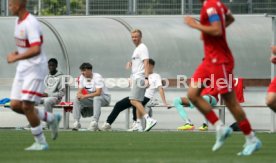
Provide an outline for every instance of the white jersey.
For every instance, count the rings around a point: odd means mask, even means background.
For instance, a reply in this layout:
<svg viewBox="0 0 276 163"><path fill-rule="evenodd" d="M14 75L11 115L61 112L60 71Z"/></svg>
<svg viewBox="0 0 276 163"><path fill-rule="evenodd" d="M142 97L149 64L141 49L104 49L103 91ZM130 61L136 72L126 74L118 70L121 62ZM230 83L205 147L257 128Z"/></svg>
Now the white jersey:
<svg viewBox="0 0 276 163"><path fill-rule="evenodd" d="M150 99L154 97L155 94L158 87L162 86L162 81L160 75L156 73L153 73L148 76L149 83L149 87L146 89L145 96L146 97Z"/></svg>
<svg viewBox="0 0 276 163"><path fill-rule="evenodd" d="M28 13L27 13L23 20L21 22L17 17L15 24L15 32L14 34L17 48L19 55L27 51L30 47L39 45L40 46L41 46L41 52L38 56L32 57L28 59L20 60L17 67L17 71L20 72L24 73L25 72L29 69L33 67L42 66L46 66L47 68L47 59L42 47L43 41L43 37L41 28L37 19L32 15Z"/></svg>
<svg viewBox="0 0 276 163"><path fill-rule="evenodd" d="M141 43L141 44L137 46L133 53L132 58L132 79L136 79L145 77L145 71L144 62L142 62L146 59L149 59L149 55L147 47L146 48L145 44Z"/></svg>
<svg viewBox="0 0 276 163"><path fill-rule="evenodd" d="M101 95L105 94L109 94L108 90L106 86L103 78L100 74L96 73L93 73L93 75L92 79L88 78L85 78L82 74L79 78L79 88L85 88L89 93L93 93L95 92L97 88L101 88L102 90L102 91Z"/></svg>

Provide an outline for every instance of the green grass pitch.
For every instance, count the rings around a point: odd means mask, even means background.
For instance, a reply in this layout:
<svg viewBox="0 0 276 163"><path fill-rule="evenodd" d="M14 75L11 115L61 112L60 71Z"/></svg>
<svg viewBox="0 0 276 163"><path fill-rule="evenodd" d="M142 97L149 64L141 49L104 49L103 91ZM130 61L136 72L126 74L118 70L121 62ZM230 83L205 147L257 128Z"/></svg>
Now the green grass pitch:
<svg viewBox="0 0 276 163"><path fill-rule="evenodd" d="M139 133L117 132L82 132L64 131L60 132L59 138L55 141L50 140L50 131L45 132L50 148L48 151L42 151L36 152L24 151L23 149L33 143L33 139L29 131L0 130L0 163L61 163L89 163L93 162L102 163L153 163L202 163L251 163L272 163L276 162L276 134L262 133L257 134L263 143L263 148L252 156L246 157L237 156L236 153L242 150L242 146L244 142L244 138L242 134L238 133L233 134L227 141L222 149L217 152L212 152L211 148L215 140L215 133L183 132L155 132Z"/></svg>

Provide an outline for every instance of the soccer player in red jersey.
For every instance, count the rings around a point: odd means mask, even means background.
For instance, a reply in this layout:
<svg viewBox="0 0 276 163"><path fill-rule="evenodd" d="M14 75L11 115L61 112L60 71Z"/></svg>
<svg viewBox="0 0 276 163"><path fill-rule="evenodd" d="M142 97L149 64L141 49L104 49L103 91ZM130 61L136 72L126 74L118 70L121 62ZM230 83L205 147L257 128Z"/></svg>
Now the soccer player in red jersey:
<svg viewBox="0 0 276 163"><path fill-rule="evenodd" d="M268 88L268 92L267 96L266 101L267 106L270 107L276 114L276 76L270 84ZM271 50L274 55L271 56L271 62L275 64L276 64L276 55L275 57L276 53L276 46L272 46L271 49Z"/></svg>
<svg viewBox="0 0 276 163"><path fill-rule="evenodd" d="M238 155L250 155L255 151L261 148L261 141L256 137L246 116L239 103L233 90L233 77L234 59L226 41L226 28L235 21L230 10L219 0L200 0L203 4L200 15L200 20L199 24L194 18L188 16L184 18L185 23L192 28L199 30L202 34L202 38L204 45L204 59L198 67L192 77L190 86L188 90L188 96L190 100L206 118L212 124L216 126L216 142L212 149L214 152L221 148L225 140L233 131L230 127L225 126L212 109L209 103L204 100L200 95L204 87L210 86L215 88L218 90L230 111L238 123L241 130L245 134L246 141L244 148Z"/></svg>

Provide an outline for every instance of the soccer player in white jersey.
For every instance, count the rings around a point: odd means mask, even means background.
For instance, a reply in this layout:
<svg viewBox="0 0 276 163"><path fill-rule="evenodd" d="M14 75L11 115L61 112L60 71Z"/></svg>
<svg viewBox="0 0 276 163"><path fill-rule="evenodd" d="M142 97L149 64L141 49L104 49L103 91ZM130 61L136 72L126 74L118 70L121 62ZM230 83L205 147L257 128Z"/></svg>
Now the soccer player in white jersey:
<svg viewBox="0 0 276 163"><path fill-rule="evenodd" d="M44 90L44 79L47 74L47 59L42 47L43 41L43 37L42 32L37 19L26 10L26 0L9 0L9 8L12 14L18 16L15 23L15 33L14 33L16 42L17 50L8 54L7 58L7 62L10 63L18 62L16 73L12 87L11 94L11 106L12 110L20 114L24 114L29 122L31 126L31 131L35 139L35 143L29 147L24 150L48 150L48 145L44 135L42 131L42 127L39 120L47 121L52 131L52 138L54 141L57 137L58 124L59 124L61 117L58 113L54 115L51 113L36 109L34 106L35 103L39 103Z"/></svg>
<svg viewBox="0 0 276 163"><path fill-rule="evenodd" d="M136 47L133 53L132 57L132 61L127 63L127 68L131 67L132 71L131 78L131 92L129 98L131 103L137 110L137 123L141 122L143 116L146 120L146 127L144 131L149 131L153 127L156 125L157 121L153 119L146 113L144 108L141 102L145 99L144 98L146 88L149 84L148 78L149 74L149 55L148 50L145 44L142 43L142 32L138 29L136 29L131 32L132 41Z"/></svg>

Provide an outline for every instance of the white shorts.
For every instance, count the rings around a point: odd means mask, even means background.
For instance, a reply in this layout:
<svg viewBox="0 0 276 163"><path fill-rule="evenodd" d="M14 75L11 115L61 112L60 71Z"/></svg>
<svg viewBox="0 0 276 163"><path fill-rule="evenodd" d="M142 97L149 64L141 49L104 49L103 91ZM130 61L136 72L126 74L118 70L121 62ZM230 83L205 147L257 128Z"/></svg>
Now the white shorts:
<svg viewBox="0 0 276 163"><path fill-rule="evenodd" d="M11 98L12 100L29 101L37 103L40 103L41 98L44 92L45 87L44 83L44 79L47 73L47 70L41 66L40 68L36 67L38 69L36 69L29 73L28 74L19 72L17 70L13 83L11 93Z"/></svg>

